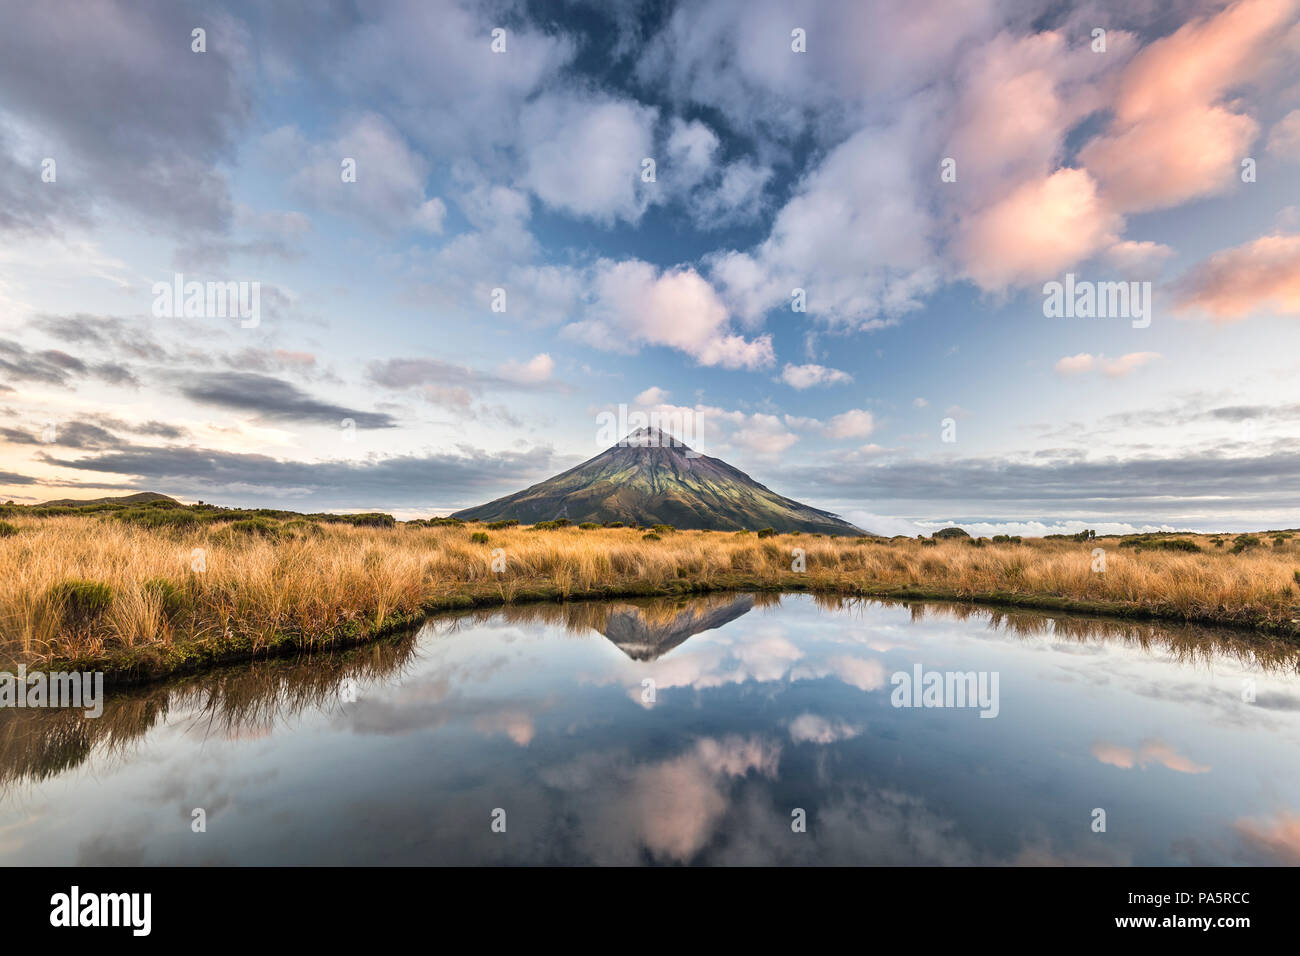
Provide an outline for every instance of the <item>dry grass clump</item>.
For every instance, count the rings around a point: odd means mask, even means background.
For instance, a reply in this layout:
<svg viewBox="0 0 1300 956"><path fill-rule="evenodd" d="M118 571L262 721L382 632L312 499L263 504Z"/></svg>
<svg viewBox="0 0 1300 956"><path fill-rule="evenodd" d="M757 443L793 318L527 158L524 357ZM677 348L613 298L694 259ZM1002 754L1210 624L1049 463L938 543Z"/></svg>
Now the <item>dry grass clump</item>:
<svg viewBox="0 0 1300 956"><path fill-rule="evenodd" d="M186 648L228 645L246 657L286 644L307 648L363 639L414 619L431 608L608 594L650 594L741 587L968 598L1251 626L1279 633L1300 634L1296 611L1300 543L1234 549L1212 545L1213 536L1182 535L1201 549L1119 547L1119 539L994 541L866 539L673 531L648 535L639 529L462 525L371 527L296 521L242 527L206 525L154 528L93 516L17 517L14 532L0 538L0 657L11 660L90 659L164 648L176 660ZM1093 548L1106 548L1106 571L1094 573Z"/></svg>

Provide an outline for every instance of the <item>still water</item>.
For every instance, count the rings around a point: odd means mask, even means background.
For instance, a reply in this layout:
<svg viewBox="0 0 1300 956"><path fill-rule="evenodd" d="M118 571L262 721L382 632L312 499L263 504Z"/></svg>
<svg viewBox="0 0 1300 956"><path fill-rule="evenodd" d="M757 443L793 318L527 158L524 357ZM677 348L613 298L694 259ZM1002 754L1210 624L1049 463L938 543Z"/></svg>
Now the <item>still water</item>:
<svg viewBox="0 0 1300 956"><path fill-rule="evenodd" d="M946 605L730 594L697 598L534 606L433 619L414 634L336 655L252 665L110 697L99 720L52 711L0 711L0 864L1031 864L1294 864L1300 861L1300 680L1296 647L1228 633ZM970 697L960 700L953 681L935 688L926 707L922 689L905 686L919 674L971 674Z"/></svg>

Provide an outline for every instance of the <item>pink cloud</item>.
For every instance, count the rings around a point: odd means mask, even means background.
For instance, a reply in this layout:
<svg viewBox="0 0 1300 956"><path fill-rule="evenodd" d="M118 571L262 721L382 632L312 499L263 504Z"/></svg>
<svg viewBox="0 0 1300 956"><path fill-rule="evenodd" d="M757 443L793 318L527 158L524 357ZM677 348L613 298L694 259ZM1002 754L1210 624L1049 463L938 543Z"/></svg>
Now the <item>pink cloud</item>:
<svg viewBox="0 0 1300 956"><path fill-rule="evenodd" d="M1055 274L1115 242L1124 221L1101 201L1093 178L1083 169L1062 168L1047 176L1024 183L999 202L962 223L956 248L968 274L984 288L1003 288L1011 284L1036 281Z"/></svg>
<svg viewBox="0 0 1300 956"><path fill-rule="evenodd" d="M1125 213L1171 206L1192 198L1224 191L1238 181L1239 164L1258 132L1256 121L1222 101L1229 92L1256 75L1285 36L1284 25L1295 15L1295 0L1242 0L1214 16L1188 23L1168 37L1156 41L1137 54L1121 76L1110 130L1081 149L1080 159L1101 185L1103 197L1117 210Z"/></svg>
<svg viewBox="0 0 1300 956"><path fill-rule="evenodd" d="M1220 321L1240 320L1253 312L1270 310L1280 314L1300 315L1300 235L1269 235L1240 246L1217 253L1191 269L1178 283L1175 309L1183 313L1204 313Z"/></svg>
<svg viewBox="0 0 1300 956"><path fill-rule="evenodd" d="M1055 365L1055 369L1059 374L1068 376L1086 373L1098 369L1109 378L1124 377L1136 369L1152 361L1163 357L1157 352L1133 352L1110 360L1103 355L1094 356L1089 353L1080 353L1073 356L1062 357Z"/></svg>
<svg viewBox="0 0 1300 956"><path fill-rule="evenodd" d="M1282 865L1300 865L1300 814L1283 811L1273 818L1264 820L1243 819L1236 822L1234 827L1241 838L1255 850Z"/></svg>
<svg viewBox="0 0 1300 956"><path fill-rule="evenodd" d="M1102 763L1124 769L1131 769L1135 766L1145 768L1148 764L1156 763L1176 772L1192 774L1206 773L1212 768L1207 765L1201 765L1178 753L1168 745L1158 739L1150 739L1143 742L1137 750L1113 744L1098 742L1091 749L1094 756Z"/></svg>

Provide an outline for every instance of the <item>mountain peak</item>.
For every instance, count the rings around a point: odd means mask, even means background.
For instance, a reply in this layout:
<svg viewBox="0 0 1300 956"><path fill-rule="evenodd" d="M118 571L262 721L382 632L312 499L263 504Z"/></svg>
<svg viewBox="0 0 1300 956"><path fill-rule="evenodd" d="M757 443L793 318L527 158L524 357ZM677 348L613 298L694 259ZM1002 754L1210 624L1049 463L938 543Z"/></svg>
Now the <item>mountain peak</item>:
<svg viewBox="0 0 1300 956"><path fill-rule="evenodd" d="M515 520L525 524L564 518L574 523L668 524L681 529L750 530L772 528L779 532L799 532L857 536L862 531L835 515L779 495L723 461L694 452L679 439L656 426L636 428L615 445L586 462L527 489L480 506L455 512L454 517L480 521ZM671 449L663 453L646 453L647 448Z"/></svg>
<svg viewBox="0 0 1300 956"><path fill-rule="evenodd" d="M684 442L667 432L656 426L645 426L635 429L622 439L614 448L625 447L654 447L679 448L688 451L692 451Z"/></svg>

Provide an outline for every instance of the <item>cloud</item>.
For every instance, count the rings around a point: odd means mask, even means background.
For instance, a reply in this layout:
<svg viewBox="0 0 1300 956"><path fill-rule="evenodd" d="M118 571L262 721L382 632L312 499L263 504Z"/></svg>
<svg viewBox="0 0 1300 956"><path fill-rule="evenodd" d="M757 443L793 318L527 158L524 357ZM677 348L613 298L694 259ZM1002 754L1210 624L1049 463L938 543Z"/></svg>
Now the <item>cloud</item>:
<svg viewBox="0 0 1300 956"><path fill-rule="evenodd" d="M960 225L955 242L958 255L967 273L985 289L1001 289L1013 284L1034 282L1055 274L1114 242L1123 220L1102 202L1093 179L1087 170L1064 168L1044 177L1024 183L1005 198Z"/></svg>
<svg viewBox="0 0 1300 956"><path fill-rule="evenodd" d="M366 412L317 400L288 381L262 374L231 371L188 375L179 386L179 392L192 401L238 411L247 411L267 420L338 426L345 419L351 419L361 428L388 428L397 426L396 420L386 413Z"/></svg>
<svg viewBox="0 0 1300 956"><path fill-rule="evenodd" d="M642 182L642 161L653 156L653 132L658 110L632 101L592 94L547 93L528 105L521 118L518 146L524 157L524 172L521 180L543 203L555 209L608 225L617 220L637 223L649 203L655 185Z"/></svg>
<svg viewBox="0 0 1300 956"><path fill-rule="evenodd" d="M687 353L701 365L737 369L757 369L771 366L776 361L770 336L748 339L729 332L729 312L710 284L691 267L680 267L661 272L654 265L638 260L615 262L601 259L596 268L592 286L595 300L584 318L565 327L565 335L604 350L630 352L643 345L667 346Z"/></svg>
<svg viewBox="0 0 1300 956"><path fill-rule="evenodd" d="M1239 166L1259 128L1253 119L1225 100L1229 93L1253 78L1279 48L1284 24L1295 16L1292 0L1240 0L1218 13L1186 24L1138 52L1120 76L1112 107L1113 119L1105 133L1084 146L1078 155L1100 184L1107 202L1121 212L1136 212L1176 205L1191 198L1223 192L1238 182Z"/></svg>
<svg viewBox="0 0 1300 956"><path fill-rule="evenodd" d="M1105 250L1105 257L1111 264L1129 274L1147 274L1158 272L1163 263L1175 254L1175 250L1166 245L1150 241L1123 240L1113 244Z"/></svg>
<svg viewBox="0 0 1300 956"><path fill-rule="evenodd" d="M801 390L815 386L851 383L854 377L845 372L815 364L808 364L797 366L788 363L782 370L781 380L792 387Z"/></svg>
<svg viewBox="0 0 1300 956"><path fill-rule="evenodd" d="M1152 739L1143 742L1137 750L1118 745L1100 742L1093 745L1092 753L1100 762L1123 769L1130 769L1137 767L1145 768L1148 764L1155 763L1177 772L1189 774L1199 774L1208 772L1212 767L1198 763L1178 753L1162 741Z"/></svg>
<svg viewBox="0 0 1300 956"><path fill-rule="evenodd" d="M838 439L867 437L875 430L875 422L871 412L864 410L856 409L841 413L832 417L826 429L829 436Z"/></svg>
<svg viewBox="0 0 1300 956"><path fill-rule="evenodd" d="M820 744L827 744L854 737L862 733L862 728L854 726L842 720L832 720L810 713L804 713L795 718L791 723L789 729L791 739L796 743L810 742Z"/></svg>
<svg viewBox="0 0 1300 956"><path fill-rule="evenodd" d="M1270 864L1289 866L1300 866L1300 814L1284 810L1270 818L1260 819L1243 818L1235 822L1234 828L1249 850L1262 857Z"/></svg>
<svg viewBox="0 0 1300 956"><path fill-rule="evenodd" d="M733 310L746 322L756 322L766 311L792 302L793 290L804 289L807 312L830 325L862 329L879 327L919 305L922 298L938 284L937 260L930 245L930 218L915 188L916 163L898 144L910 141L916 131L906 127L870 128L859 131L836 148L801 181L794 195L777 214L767 239L750 252L729 251L708 257L710 274Z"/></svg>
<svg viewBox="0 0 1300 956"><path fill-rule="evenodd" d="M68 388L72 387L74 379L92 377L117 385L136 385L135 376L123 365L111 362L90 364L61 350L53 349L32 351L15 341L0 339L0 374L11 381L25 381Z"/></svg>
<svg viewBox="0 0 1300 956"><path fill-rule="evenodd" d="M14 196L18 204L0 213L0 225L47 229L118 210L180 234L225 230L233 214L228 181L217 165L232 159L235 139L250 117L249 92L242 79L248 72L247 36L241 25L219 10L203 18L208 37L208 53L196 56L189 47L195 16L182 4L107 1L77 5L74 16L39 5L5 5L0 13L0 127L22 128L24 141L41 144L39 153L28 153L16 137L0 139L0 170L20 165L27 180L45 155L57 160L58 185L23 191Z"/></svg>
<svg viewBox="0 0 1300 956"><path fill-rule="evenodd" d="M947 512L1000 507L1021 518L1067 511L1096 518L1106 515L1140 516L1143 523L1167 514L1195 514L1197 526L1214 528L1246 526L1240 518L1222 516L1268 509L1286 513L1300 492L1300 450L1284 449L1231 457L1217 450L1217 441L1211 450L1189 448L1177 455L1085 460L1076 456L1041 454L1031 461L994 457L941 460L921 458L886 461L850 469L834 464L792 464L781 474L782 490L794 497L811 496L821 500L912 502L932 510L937 502Z"/></svg>
<svg viewBox="0 0 1300 956"><path fill-rule="evenodd" d="M425 185L431 166L424 156L409 147L399 131L384 116L366 112L349 121L331 141L312 143L294 126L282 127L264 136L261 146L272 163L296 170L288 181L291 189L301 199L335 214L357 219L385 232L411 228L439 234L447 211L442 199L426 196ZM343 162L351 160L355 168L355 181L343 180Z"/></svg>
<svg viewBox="0 0 1300 956"><path fill-rule="evenodd" d="M499 366L495 372L487 372L433 358L397 358L370 362L366 368L366 378L375 384L394 389L418 388L457 389L473 396L489 390L516 391L549 391L564 387L553 380L554 361L548 353L541 353L525 362L511 360Z"/></svg>
<svg viewBox="0 0 1300 956"><path fill-rule="evenodd" d="M652 386L639 393L634 399L634 404L645 406L651 406L663 404L670 397L670 393L656 386Z"/></svg>
<svg viewBox="0 0 1300 956"><path fill-rule="evenodd" d="M1069 376L1081 374L1097 369L1101 370L1107 377L1116 378L1124 377L1143 365L1162 357L1158 352L1134 352L1109 360L1103 355L1094 356L1089 353L1080 353L1073 356L1062 357L1054 367L1059 374Z"/></svg>
<svg viewBox="0 0 1300 956"><path fill-rule="evenodd" d="M519 385L530 386L538 385L551 381L555 365L554 361L549 354L542 353L523 363L511 360L498 367L498 373L502 379Z"/></svg>
<svg viewBox="0 0 1300 956"><path fill-rule="evenodd" d="M764 457L776 456L786 451L799 440L798 436L786 428L778 416L756 413L747 418L729 437L729 443Z"/></svg>
<svg viewBox="0 0 1300 956"><path fill-rule="evenodd" d="M443 509L468 506L531 483L553 472L558 465L551 449L537 446L527 451L493 453L465 446L446 451L354 460L290 461L259 454L239 453L199 447L157 447L137 445L75 459L42 456L45 463L79 471L129 476L120 489L153 490L235 504L261 504L268 498L286 499L296 506L330 508L362 506L388 508L406 505Z"/></svg>
<svg viewBox="0 0 1300 956"><path fill-rule="evenodd" d="M1219 252L1190 269L1175 285L1175 309L1185 313L1205 313L1219 321L1236 321L1254 313L1272 311L1278 314L1300 315L1300 234L1265 236L1241 246Z"/></svg>
<svg viewBox="0 0 1300 956"><path fill-rule="evenodd" d="M1270 131L1266 148L1269 153L1283 162L1292 163L1300 163L1300 109L1293 110L1275 124Z"/></svg>

